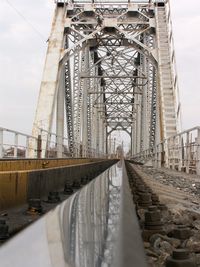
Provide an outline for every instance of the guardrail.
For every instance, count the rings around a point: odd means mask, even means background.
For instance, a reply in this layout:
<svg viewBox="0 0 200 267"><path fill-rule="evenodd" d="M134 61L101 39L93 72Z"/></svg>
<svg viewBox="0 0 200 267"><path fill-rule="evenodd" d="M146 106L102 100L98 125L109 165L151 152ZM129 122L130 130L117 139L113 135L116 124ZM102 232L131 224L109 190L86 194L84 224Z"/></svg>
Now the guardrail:
<svg viewBox="0 0 200 267"><path fill-rule="evenodd" d="M40 128L40 135L37 137L13 130L1 127L0 128L0 158L30 158L30 154L32 158L56 158L58 154L58 150L59 150L57 142L58 137L55 133L51 133L44 130ZM71 157L104 158L108 158L109 156L108 154L104 153L93 148L89 148L89 149L85 147L81 144L74 143L74 150L72 155L69 151L68 145L68 141L67 137L62 139L62 144L59 144L59 146L62 146L62 158ZM45 151L42 145L43 142L47 143L47 145ZM47 142L46 141L46 135L47 137Z"/></svg>
<svg viewBox="0 0 200 267"><path fill-rule="evenodd" d="M192 128L182 132L165 140L161 143L156 145L153 149L149 149L141 152L137 154L132 157L135 161L141 162L145 162L149 160L153 160L153 165L158 168L162 166L176 170L180 171L184 171L187 173L195 173L200 175L200 127L199 126Z"/></svg>

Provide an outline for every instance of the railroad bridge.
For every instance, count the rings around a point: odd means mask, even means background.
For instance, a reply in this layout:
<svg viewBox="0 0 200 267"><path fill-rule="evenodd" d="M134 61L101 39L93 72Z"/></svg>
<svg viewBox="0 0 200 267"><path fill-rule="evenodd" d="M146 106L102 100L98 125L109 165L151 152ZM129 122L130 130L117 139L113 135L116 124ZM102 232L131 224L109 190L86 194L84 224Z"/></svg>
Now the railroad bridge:
<svg viewBox="0 0 200 267"><path fill-rule="evenodd" d="M27 220L34 221L45 211L55 208L0 248L2 266L24 266L147 266L134 205L141 207L145 210L150 206L146 213L154 213L158 217L158 201L151 183L147 178L138 183L141 170L138 164L148 164L155 168L163 167L186 173L200 174L200 128L197 127L181 132L181 108L175 58L169 0L139 1L111 0L107 2L102 0L82 0L64 1L56 0L55 11L48 46L32 133L29 135L0 127L0 174L2 178L0 192L0 208L3 214L10 214L11 235L3 218L0 237L3 240L13 235L28 224ZM124 142L130 142L129 155L124 155L122 146L111 145L112 136L117 131L124 132ZM144 223L143 240L148 239L150 234L155 234L155 229ZM22 260L19 256L22 251L17 245L21 243L26 253ZM155 226L159 234L165 234L161 224ZM34 247L26 247L26 242L30 242L31 237ZM38 252L38 259L34 259L34 251ZM42 209L41 200L46 207ZM150 190L153 196L149 200ZM62 195L58 196L63 186ZM137 240L138 248L133 241ZM145 186L150 188L147 193ZM14 255L8 259L9 254ZM157 207L151 207L152 203Z"/></svg>

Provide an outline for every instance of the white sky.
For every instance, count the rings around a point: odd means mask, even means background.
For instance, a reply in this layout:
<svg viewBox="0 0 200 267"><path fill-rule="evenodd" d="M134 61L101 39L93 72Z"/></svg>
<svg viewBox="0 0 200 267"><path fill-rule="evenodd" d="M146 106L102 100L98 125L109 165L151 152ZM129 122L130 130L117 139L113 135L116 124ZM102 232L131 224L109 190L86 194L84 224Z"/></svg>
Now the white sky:
<svg viewBox="0 0 200 267"><path fill-rule="evenodd" d="M37 100L47 45L46 41L49 35L54 7L54 0L0 0L0 99L0 126L21 131L27 133L31 133L32 126ZM189 128L200 124L200 66L200 0L192 0L188 1L184 0L171 0L175 46L176 50L177 66L179 77L179 84L181 97L183 118L183 129ZM26 21L7 3L9 2L21 12L27 21ZM41 36L30 26L29 22L43 35Z"/></svg>

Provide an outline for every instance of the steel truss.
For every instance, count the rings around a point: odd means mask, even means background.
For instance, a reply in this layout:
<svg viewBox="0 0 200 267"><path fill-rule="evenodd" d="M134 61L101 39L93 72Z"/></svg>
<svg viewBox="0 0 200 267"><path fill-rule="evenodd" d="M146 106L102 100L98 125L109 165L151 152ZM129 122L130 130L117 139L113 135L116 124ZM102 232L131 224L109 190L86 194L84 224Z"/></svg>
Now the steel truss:
<svg viewBox="0 0 200 267"><path fill-rule="evenodd" d="M105 152L107 137L115 130L124 130L131 136L132 154L151 148L171 134L177 134L177 96L173 72L173 62L170 56L171 47L167 16L168 1L142 1L142 3L132 3L124 1L106 4L99 1L92 2L77 1L71 2L57 1L57 5L49 45L45 67L47 75L51 64L56 64L53 80L50 74L46 76L45 87L42 81L41 89L44 93L40 94L33 132L37 136L37 128L41 127L41 117L43 122L42 128L50 130L52 126L52 120L55 96L61 90L65 90L65 104L67 130L70 154L74 156L90 156L92 149ZM50 112L41 115L41 110L45 110L43 106L45 96L51 101ZM61 124L64 124L64 114L62 118L61 113L57 121L58 137L63 136ZM53 92L49 97L48 90L49 82L54 82ZM65 86L60 86L64 77L60 74L65 68ZM56 106L62 106L64 99L60 96ZM45 121L45 114L47 118L51 112L51 118ZM53 57L52 53L57 53L57 58ZM60 145L59 156L63 149Z"/></svg>

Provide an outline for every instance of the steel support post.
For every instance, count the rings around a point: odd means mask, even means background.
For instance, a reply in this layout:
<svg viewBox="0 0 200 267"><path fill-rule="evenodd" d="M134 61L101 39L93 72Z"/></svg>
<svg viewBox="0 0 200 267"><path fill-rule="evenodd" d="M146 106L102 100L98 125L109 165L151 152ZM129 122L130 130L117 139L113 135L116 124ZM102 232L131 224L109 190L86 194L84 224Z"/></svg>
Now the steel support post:
<svg viewBox="0 0 200 267"><path fill-rule="evenodd" d="M64 69L64 65L61 69L60 74L58 90L57 95L57 105L56 124L56 142L57 158L62 158L63 156L63 147L64 129L64 109L65 87L65 82Z"/></svg>
<svg viewBox="0 0 200 267"><path fill-rule="evenodd" d="M106 143L105 141L106 147L106 155L108 155L108 127L106 125Z"/></svg>
<svg viewBox="0 0 200 267"><path fill-rule="evenodd" d="M100 118L100 112L99 114L98 110L96 110L97 116L96 114L96 118L97 118L95 122L96 130L96 145L97 153L101 152L100 151L100 139L99 141L100 137L100 131L99 126L100 120L99 116Z"/></svg>
<svg viewBox="0 0 200 267"><path fill-rule="evenodd" d="M111 133L108 137L108 151L109 157L110 159L111 151Z"/></svg>
<svg viewBox="0 0 200 267"><path fill-rule="evenodd" d="M100 116L99 119L99 141L100 153L102 153L104 148L104 126L101 113L98 115Z"/></svg>
<svg viewBox="0 0 200 267"><path fill-rule="evenodd" d="M172 152L173 150L172 157L173 155L172 164L172 169L175 170L176 160L177 150L176 137L172 137L172 150L173 148Z"/></svg>
<svg viewBox="0 0 200 267"><path fill-rule="evenodd" d="M102 148L101 153L103 153L104 155L105 151L105 139L106 133L104 119L103 117L102 122Z"/></svg>
<svg viewBox="0 0 200 267"><path fill-rule="evenodd" d="M133 154L134 156L137 152L137 128L136 127L137 123L138 122L134 121L133 128L133 137L132 135L133 141L132 140L133 146Z"/></svg>
<svg viewBox="0 0 200 267"><path fill-rule="evenodd" d="M98 130L99 124L99 115L98 106L94 106L96 98L96 95L94 94L90 94L91 100L91 110L92 114L91 125L91 142L92 148L94 148L96 152L96 157L98 157L99 151L99 128ZM99 89L99 79L97 78L93 78L90 85L90 89L91 87L95 93L98 93ZM91 73L95 74L95 76L98 72L98 71L97 67L93 67L91 71ZM92 65L94 62L94 53L92 53Z"/></svg>
<svg viewBox="0 0 200 267"><path fill-rule="evenodd" d="M19 134L15 133L14 142L14 157L17 158L18 150L18 135Z"/></svg>
<svg viewBox="0 0 200 267"><path fill-rule="evenodd" d="M186 137L186 173L189 173L190 167L190 142L189 138L190 136L189 132L187 132Z"/></svg>
<svg viewBox="0 0 200 267"><path fill-rule="evenodd" d="M149 142L150 144L149 135L149 129L148 116L149 118L150 114L148 114L148 107L147 109L148 103L148 84L147 84L142 87L142 91L141 110L141 117L142 121L141 126L141 133L142 139L141 146L141 150L145 150L149 148ZM142 56L141 57L142 66L141 67L146 76L148 77L148 69L147 65L148 63L146 57ZM141 79L139 83L142 83Z"/></svg>
<svg viewBox="0 0 200 267"><path fill-rule="evenodd" d="M137 127L136 132L137 132L136 137L137 139L136 141L137 151L135 152L139 153L141 150L140 151L141 147L141 105L138 105L137 108L137 119L136 117Z"/></svg>
<svg viewBox="0 0 200 267"><path fill-rule="evenodd" d="M180 134L178 137L178 170L181 171L182 171L183 164L182 151L183 147L182 146L182 137Z"/></svg>
<svg viewBox="0 0 200 267"><path fill-rule="evenodd" d="M169 168L169 140L167 139L168 140L164 140L163 147L164 145L164 167Z"/></svg>
<svg viewBox="0 0 200 267"><path fill-rule="evenodd" d="M197 131L197 151L196 166L196 174L199 175L200 175L200 128L198 128Z"/></svg>
<svg viewBox="0 0 200 267"><path fill-rule="evenodd" d="M88 80L86 77L83 82L83 96L82 113L82 143L84 148L84 152L83 156L86 157L88 156L88 88ZM85 64L85 70L87 71L89 67L89 48L87 45L84 50Z"/></svg>
<svg viewBox="0 0 200 267"><path fill-rule="evenodd" d="M130 155L133 156L133 123L131 126L131 145L130 149L131 151Z"/></svg>
<svg viewBox="0 0 200 267"><path fill-rule="evenodd" d="M104 141L103 152L102 150L103 154L107 154L106 150L107 152L107 125L105 121L103 125L104 125ZM107 158L107 155L106 156Z"/></svg>
<svg viewBox="0 0 200 267"><path fill-rule="evenodd" d="M80 76L80 71L82 71L81 66L83 69L84 65L84 58L81 52L80 51L76 51L74 55L73 70L73 76L74 74L73 81L73 113L74 133L74 138L76 150L76 156L78 157L80 156L80 152L81 132L81 128L80 130L81 124L81 117L82 97L82 88L83 78L81 81ZM80 39L79 35L75 32L75 38L74 42L79 41Z"/></svg>
<svg viewBox="0 0 200 267"><path fill-rule="evenodd" d="M38 159L42 158L42 139L41 135L38 135L37 142L37 157Z"/></svg>
<svg viewBox="0 0 200 267"><path fill-rule="evenodd" d="M30 138L28 137L26 137L26 146L25 157L28 158L29 158L29 150L30 152L29 146Z"/></svg>
<svg viewBox="0 0 200 267"><path fill-rule="evenodd" d="M49 158L50 155L51 143L52 134L50 133L48 133L47 136L47 141L46 152L45 157L48 158Z"/></svg>
<svg viewBox="0 0 200 267"><path fill-rule="evenodd" d="M132 157L135 153L136 155L136 148L135 150L136 146L136 141L135 137L136 137L135 125L135 121L134 120L131 126L131 155Z"/></svg>

